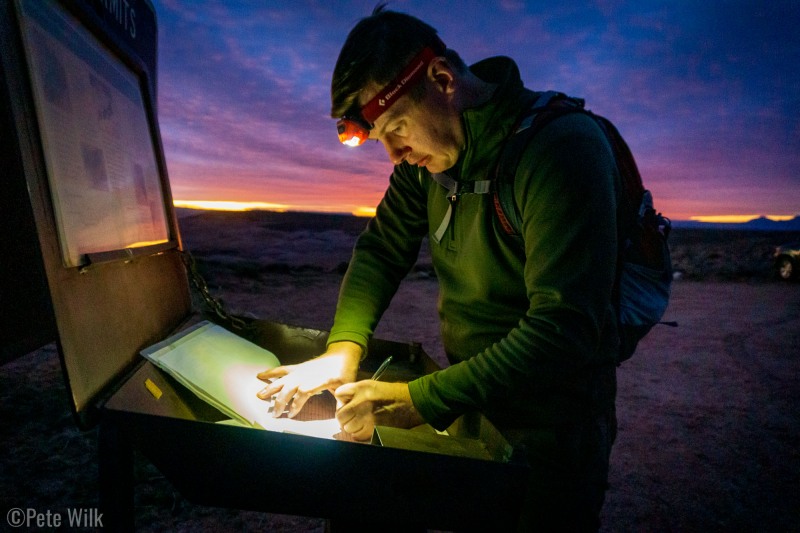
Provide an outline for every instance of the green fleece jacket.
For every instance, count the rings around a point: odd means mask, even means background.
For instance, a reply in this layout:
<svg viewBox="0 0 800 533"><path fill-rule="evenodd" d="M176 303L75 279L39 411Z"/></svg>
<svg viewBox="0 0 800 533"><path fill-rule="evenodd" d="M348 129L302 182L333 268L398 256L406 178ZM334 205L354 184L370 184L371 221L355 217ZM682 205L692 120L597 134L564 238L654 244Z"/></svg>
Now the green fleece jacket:
<svg viewBox="0 0 800 533"><path fill-rule="evenodd" d="M599 369L613 364L618 338L611 299L616 265L616 166L604 135L590 118L576 113L554 120L535 136L521 159L514 185L515 201L521 213L524 250L499 227L490 194L464 194L455 202L447 231L439 242L430 238L431 256L439 284L439 311L443 344L452 366L408 383L413 403L426 421L441 430L466 411L480 410L502 429L535 427L556 424L606 406L615 399L613 389L599 395L592 384ZM428 170L403 163L395 167L388 188L372 220L357 241L350 266L344 278L329 342L348 340L365 345L399 285L415 262L424 236L434 236L450 205L444 188L433 180ZM490 179L503 145L521 113L530 107L537 95L523 87L516 65L509 58L491 58L470 67L481 79L499 85L488 102L463 112L466 143L456 165L446 173L460 182Z"/></svg>

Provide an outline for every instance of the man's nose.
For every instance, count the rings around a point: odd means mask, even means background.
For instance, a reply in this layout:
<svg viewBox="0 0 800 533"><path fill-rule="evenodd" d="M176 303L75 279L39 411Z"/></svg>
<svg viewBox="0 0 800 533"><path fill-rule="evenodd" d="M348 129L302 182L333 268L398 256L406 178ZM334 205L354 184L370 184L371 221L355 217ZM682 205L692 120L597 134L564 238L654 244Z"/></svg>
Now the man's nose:
<svg viewBox="0 0 800 533"><path fill-rule="evenodd" d="M411 152L411 148L405 145L400 144L396 144L389 142L385 142L384 146L392 163L395 165L402 163Z"/></svg>

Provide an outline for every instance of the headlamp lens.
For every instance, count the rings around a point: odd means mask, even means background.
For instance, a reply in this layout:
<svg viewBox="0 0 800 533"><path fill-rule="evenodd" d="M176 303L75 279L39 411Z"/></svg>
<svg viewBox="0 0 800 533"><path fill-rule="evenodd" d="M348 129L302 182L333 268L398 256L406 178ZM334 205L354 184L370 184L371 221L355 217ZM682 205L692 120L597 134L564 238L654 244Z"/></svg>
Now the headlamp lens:
<svg viewBox="0 0 800 533"><path fill-rule="evenodd" d="M351 147L359 146L365 142L369 136L369 131L362 125L351 119L345 118L341 118L337 123L338 136L341 143Z"/></svg>

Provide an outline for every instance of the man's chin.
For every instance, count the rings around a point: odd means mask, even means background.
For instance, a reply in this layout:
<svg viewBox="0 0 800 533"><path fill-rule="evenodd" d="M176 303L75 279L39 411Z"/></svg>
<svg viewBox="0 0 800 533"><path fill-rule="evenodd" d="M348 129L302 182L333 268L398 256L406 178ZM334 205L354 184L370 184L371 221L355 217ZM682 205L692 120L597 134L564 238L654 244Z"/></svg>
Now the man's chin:
<svg viewBox="0 0 800 533"><path fill-rule="evenodd" d="M440 173L444 172L452 167L453 165L446 166L440 162L434 161L429 161L423 165L429 172L433 174Z"/></svg>

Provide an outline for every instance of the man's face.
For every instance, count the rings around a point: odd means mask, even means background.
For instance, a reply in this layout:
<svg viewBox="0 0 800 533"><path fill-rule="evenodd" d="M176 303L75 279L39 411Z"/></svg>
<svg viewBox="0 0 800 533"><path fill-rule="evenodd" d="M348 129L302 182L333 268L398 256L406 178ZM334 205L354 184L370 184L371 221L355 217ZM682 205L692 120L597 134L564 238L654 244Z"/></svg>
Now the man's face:
<svg viewBox="0 0 800 533"><path fill-rule="evenodd" d="M376 120L369 138L380 141L384 146L392 163L396 165L406 161L411 164L425 167L432 173L442 172L456 165L463 142L463 134L460 117L460 113L456 111L448 94L435 84L426 79L421 83L428 83L427 91L422 99L416 102L408 95L402 96L383 114ZM364 93L375 94L379 89L375 88Z"/></svg>

